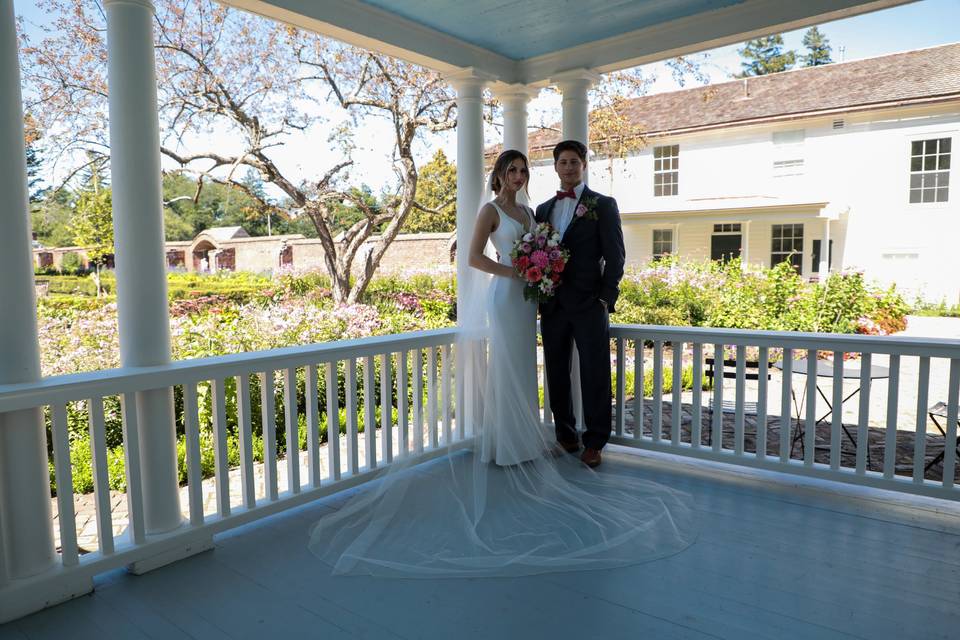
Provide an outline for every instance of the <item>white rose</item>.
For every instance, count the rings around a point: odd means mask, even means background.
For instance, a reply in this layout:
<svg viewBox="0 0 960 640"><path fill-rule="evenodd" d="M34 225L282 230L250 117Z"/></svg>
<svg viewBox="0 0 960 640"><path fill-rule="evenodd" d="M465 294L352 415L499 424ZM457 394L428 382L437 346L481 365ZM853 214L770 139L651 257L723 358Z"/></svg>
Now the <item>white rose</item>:
<svg viewBox="0 0 960 640"><path fill-rule="evenodd" d="M548 240L547 245L549 247L555 247L558 245L558 241L553 239L549 239L551 240Z"/></svg>
<svg viewBox="0 0 960 640"><path fill-rule="evenodd" d="M533 236L531 233L527 233L523 236L522 240L526 242L530 242L533 240Z"/></svg>

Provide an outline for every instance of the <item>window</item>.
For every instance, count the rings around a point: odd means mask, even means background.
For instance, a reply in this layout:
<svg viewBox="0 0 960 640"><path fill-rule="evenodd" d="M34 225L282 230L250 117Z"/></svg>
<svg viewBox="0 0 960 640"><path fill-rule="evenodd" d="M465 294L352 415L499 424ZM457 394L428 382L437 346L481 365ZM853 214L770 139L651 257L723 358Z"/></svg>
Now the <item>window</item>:
<svg viewBox="0 0 960 640"><path fill-rule="evenodd" d="M678 195L679 144L666 146L654 147L654 197Z"/></svg>
<svg viewBox="0 0 960 640"><path fill-rule="evenodd" d="M951 146L951 138L934 139L913 141L911 146L909 203L948 202Z"/></svg>
<svg viewBox="0 0 960 640"><path fill-rule="evenodd" d="M785 177L802 175L804 171L804 151L805 129L778 131L772 134L774 148L773 161L773 177Z"/></svg>
<svg viewBox="0 0 960 640"><path fill-rule="evenodd" d="M656 260L668 256L672 253L673 241L673 229L653 229L653 258Z"/></svg>
<svg viewBox="0 0 960 640"><path fill-rule="evenodd" d="M723 223L721 224L714 224L714 233L741 233L741 223Z"/></svg>
<svg viewBox="0 0 960 640"><path fill-rule="evenodd" d="M802 266L803 238L803 224L784 224L772 226L771 267L782 262L790 261L798 273L801 272Z"/></svg>

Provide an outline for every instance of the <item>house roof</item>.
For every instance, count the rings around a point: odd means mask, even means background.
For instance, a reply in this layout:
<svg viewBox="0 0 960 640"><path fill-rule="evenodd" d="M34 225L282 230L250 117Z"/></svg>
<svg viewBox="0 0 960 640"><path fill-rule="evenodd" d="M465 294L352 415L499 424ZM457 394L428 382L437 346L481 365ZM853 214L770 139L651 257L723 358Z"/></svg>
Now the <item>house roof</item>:
<svg viewBox="0 0 960 640"><path fill-rule="evenodd" d="M779 119L819 115L960 98L960 43L939 46L848 62L801 69L635 98L629 102L626 113L631 122L642 127L646 135L658 135L710 128L719 128ZM529 137L530 151L551 147L559 141L559 131L540 130Z"/></svg>
<svg viewBox="0 0 960 640"><path fill-rule="evenodd" d="M216 241L221 242L238 238L243 238L248 237L248 233L240 226L230 226L228 227L215 227L206 229L200 233L202 234L206 234L213 237Z"/></svg>

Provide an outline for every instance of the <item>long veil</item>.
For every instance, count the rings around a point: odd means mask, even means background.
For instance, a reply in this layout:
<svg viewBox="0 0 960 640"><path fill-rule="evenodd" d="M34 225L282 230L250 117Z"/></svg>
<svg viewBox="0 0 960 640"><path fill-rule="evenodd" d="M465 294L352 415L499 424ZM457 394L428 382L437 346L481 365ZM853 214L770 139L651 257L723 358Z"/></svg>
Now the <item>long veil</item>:
<svg viewBox="0 0 960 640"><path fill-rule="evenodd" d="M541 423L537 400L535 326L520 327L505 320L513 310L509 305L533 305L505 290L506 280L470 268L459 282L467 308L458 309L459 327L455 368L463 386L462 405L455 408L455 419L465 421L466 444L445 456L415 465L410 456L398 458L381 478L360 489L336 511L324 516L310 528L309 549L337 573L405 577L501 577L583 569L598 569L640 563L671 555L687 547L697 536L697 524L690 496L635 475L609 461L595 471L584 466L576 456L558 452L551 429ZM515 464L501 464L485 450L492 442L507 459L523 460ZM535 313L526 314L535 325Z"/></svg>

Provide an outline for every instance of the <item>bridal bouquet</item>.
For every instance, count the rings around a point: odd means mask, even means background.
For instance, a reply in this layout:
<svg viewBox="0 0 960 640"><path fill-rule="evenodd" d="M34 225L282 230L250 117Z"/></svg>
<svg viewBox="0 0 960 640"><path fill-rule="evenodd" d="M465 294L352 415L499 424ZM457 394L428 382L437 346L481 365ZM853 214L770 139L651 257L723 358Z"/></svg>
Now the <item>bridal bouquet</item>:
<svg viewBox="0 0 960 640"><path fill-rule="evenodd" d="M561 235L548 223L539 223L515 242L510 254L512 263L516 271L525 280L524 300L540 302L552 297L561 281L561 275L569 258L569 252L560 245Z"/></svg>

